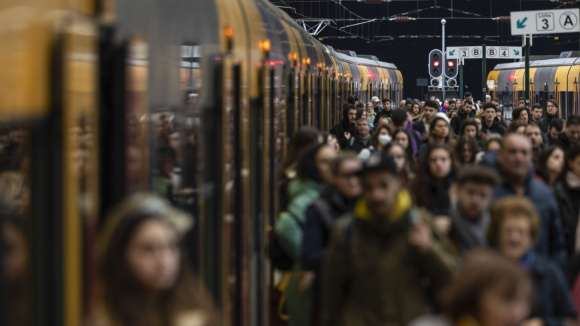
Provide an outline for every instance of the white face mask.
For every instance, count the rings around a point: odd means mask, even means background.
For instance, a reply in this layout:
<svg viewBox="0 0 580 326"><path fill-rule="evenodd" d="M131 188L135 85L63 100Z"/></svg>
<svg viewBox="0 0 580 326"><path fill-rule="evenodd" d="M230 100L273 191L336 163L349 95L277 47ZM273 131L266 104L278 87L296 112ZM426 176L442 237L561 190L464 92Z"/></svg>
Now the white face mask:
<svg viewBox="0 0 580 326"><path fill-rule="evenodd" d="M386 134L382 134L378 136L379 145L384 146L391 142L392 138L390 135Z"/></svg>

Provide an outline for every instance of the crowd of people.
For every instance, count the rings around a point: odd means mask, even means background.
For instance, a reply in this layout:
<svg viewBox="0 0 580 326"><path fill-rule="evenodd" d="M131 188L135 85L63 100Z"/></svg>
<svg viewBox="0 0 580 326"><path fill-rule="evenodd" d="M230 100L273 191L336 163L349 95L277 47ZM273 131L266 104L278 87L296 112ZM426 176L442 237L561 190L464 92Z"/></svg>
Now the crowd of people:
<svg viewBox="0 0 580 326"><path fill-rule="evenodd" d="M530 109L523 104L513 110L512 121L506 125L497 98L489 98L478 105L468 92L463 100L425 101L407 99L394 108L389 100L375 97L367 105L351 95L343 108L343 119L327 134L305 127L296 133L288 151L280 184L281 204L270 247L270 260L282 277L278 287L282 297L275 317L291 326L384 325L413 326L448 325L517 326L575 325L580 304L580 128L580 116L568 115L562 120L558 102L549 99L545 108L537 104Z"/></svg>

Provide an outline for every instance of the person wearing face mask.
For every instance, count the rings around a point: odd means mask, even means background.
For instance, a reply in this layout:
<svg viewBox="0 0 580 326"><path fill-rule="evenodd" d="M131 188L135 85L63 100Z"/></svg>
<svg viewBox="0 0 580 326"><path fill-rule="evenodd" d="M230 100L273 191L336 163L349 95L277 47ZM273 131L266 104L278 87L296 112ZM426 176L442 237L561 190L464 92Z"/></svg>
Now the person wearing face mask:
<svg viewBox="0 0 580 326"><path fill-rule="evenodd" d="M301 251L301 261L305 269L314 273L315 277L313 285L314 290L313 311L313 320L317 320L320 293L319 289L320 275L332 229L337 220L346 213L352 211L356 199L362 191L358 174L363 165L354 153L348 151L339 154L330 164L331 175L329 184L322 188L320 198L307 209L303 241Z"/></svg>
<svg viewBox="0 0 580 326"><path fill-rule="evenodd" d="M411 184L410 189L415 199L417 206L429 210L434 216L434 220L437 226L442 233L448 233L451 225L451 220L449 216L449 212L451 204L450 197L450 190L453 180L458 169L455 161L452 147L446 144L435 144L428 147L418 167L415 178Z"/></svg>
<svg viewBox="0 0 580 326"><path fill-rule="evenodd" d="M392 142L393 128L389 125L385 125L383 124L375 130L371 138L371 148L370 146L371 151L377 150L378 151L382 151L388 143Z"/></svg>
<svg viewBox="0 0 580 326"><path fill-rule="evenodd" d="M564 120L559 118L559 106L557 102L557 101L551 99L547 101L546 114L547 112L546 117L542 118L538 123L543 132L543 133L547 133L549 130L549 128L551 121L556 120Z"/></svg>
<svg viewBox="0 0 580 326"><path fill-rule="evenodd" d="M494 205L491 212L491 221L489 226L487 238L490 246L495 249L505 257L520 265L522 269L528 272L532 279L535 299L533 303L530 316L520 324L524 326L556 326L576 323L576 313L568 289L567 282L559 266L540 255L533 249L541 233L541 225L540 218L534 204L526 198L511 196L498 200Z"/></svg>
<svg viewBox="0 0 580 326"><path fill-rule="evenodd" d="M528 198L534 203L541 216L542 230L539 236L539 240L536 244L536 252L541 255L561 265L565 264L567 256L558 205L553 193L547 186L533 176L532 149L530 141L522 135L510 134L504 138L502 148L497 152L488 152L482 159L483 164L495 170L503 179L503 184L496 188L495 199L516 195Z"/></svg>

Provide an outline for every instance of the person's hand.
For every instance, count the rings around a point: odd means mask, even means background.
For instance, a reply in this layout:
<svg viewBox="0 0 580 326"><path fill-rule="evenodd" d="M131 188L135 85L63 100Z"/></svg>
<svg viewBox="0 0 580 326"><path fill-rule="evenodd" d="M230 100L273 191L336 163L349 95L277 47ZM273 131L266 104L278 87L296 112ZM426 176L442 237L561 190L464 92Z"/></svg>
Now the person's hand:
<svg viewBox="0 0 580 326"><path fill-rule="evenodd" d="M431 231L429 228L429 226L422 222L418 222L411 225L409 232L409 243L423 253L427 253L431 249L433 240Z"/></svg>
<svg viewBox="0 0 580 326"><path fill-rule="evenodd" d="M349 140L351 136L349 132L344 132L344 135L347 140Z"/></svg>
<svg viewBox="0 0 580 326"><path fill-rule="evenodd" d="M299 288L299 292L303 292L308 289L311 285L315 277L315 273L311 271L301 271L298 276Z"/></svg>
<svg viewBox="0 0 580 326"><path fill-rule="evenodd" d="M529 319L528 319L522 322L523 323L519 326L544 326L544 322L541 318L537 317Z"/></svg>
<svg viewBox="0 0 580 326"><path fill-rule="evenodd" d="M450 217L445 215L442 215L434 217L434 223L437 228L440 232L444 234L448 234L450 232L452 224L452 221Z"/></svg>

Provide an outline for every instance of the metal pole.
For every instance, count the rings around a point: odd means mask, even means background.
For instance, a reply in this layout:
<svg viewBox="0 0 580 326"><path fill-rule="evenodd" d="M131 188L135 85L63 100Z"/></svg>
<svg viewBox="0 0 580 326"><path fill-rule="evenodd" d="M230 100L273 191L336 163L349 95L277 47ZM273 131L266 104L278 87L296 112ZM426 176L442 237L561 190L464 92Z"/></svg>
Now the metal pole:
<svg viewBox="0 0 580 326"><path fill-rule="evenodd" d="M445 98L445 92L446 78L445 74L446 62L445 38L445 28L446 20L443 19L441 22L442 24L442 55L443 53L442 62L442 96L441 101L444 102Z"/></svg>
<svg viewBox="0 0 580 326"><path fill-rule="evenodd" d="M463 99L463 58L461 58L457 61L459 61L459 65L460 81L460 99Z"/></svg>
<svg viewBox="0 0 580 326"><path fill-rule="evenodd" d="M525 51L525 98L526 106L529 107L530 83L529 85L529 60L530 40L528 36L529 35L525 35L526 39L526 43L524 51Z"/></svg>
<svg viewBox="0 0 580 326"><path fill-rule="evenodd" d="M487 82L486 67L486 46L484 43L482 46L482 94L482 102L485 101L486 97L486 93L487 89L486 90L487 85L486 80Z"/></svg>

